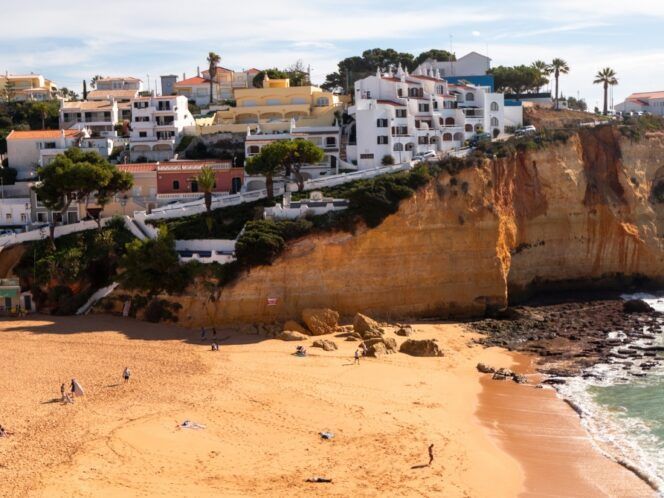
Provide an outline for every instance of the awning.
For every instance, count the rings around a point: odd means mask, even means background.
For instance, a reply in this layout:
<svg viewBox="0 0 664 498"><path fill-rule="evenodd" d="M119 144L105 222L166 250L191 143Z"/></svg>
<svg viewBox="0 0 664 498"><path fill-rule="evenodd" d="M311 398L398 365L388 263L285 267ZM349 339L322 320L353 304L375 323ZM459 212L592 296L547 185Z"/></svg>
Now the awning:
<svg viewBox="0 0 664 498"><path fill-rule="evenodd" d="M12 288L0 288L0 298L18 298L20 293L20 288L18 287L14 287Z"/></svg>

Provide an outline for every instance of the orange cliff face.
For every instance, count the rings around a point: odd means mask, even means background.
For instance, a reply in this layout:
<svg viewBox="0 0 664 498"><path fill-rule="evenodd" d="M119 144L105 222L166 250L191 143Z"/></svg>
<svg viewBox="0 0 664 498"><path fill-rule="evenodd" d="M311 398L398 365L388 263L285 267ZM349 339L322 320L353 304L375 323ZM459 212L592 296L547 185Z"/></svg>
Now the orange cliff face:
<svg viewBox="0 0 664 498"><path fill-rule="evenodd" d="M272 266L255 268L222 291L213 301L201 286L176 299L183 306L179 321L186 326L277 321L299 316L302 308L327 306L347 315L360 311L381 316L478 316L490 308L506 306L509 298L539 287L551 288L561 283L586 283L608 277L645 277L664 282L664 205L649 202L653 179L664 178L664 137L652 137L633 143L619 137L614 129L607 127L583 131L566 143L511 158L488 161L481 167L464 170L455 177L444 174L401 205L400 210L374 229L361 228L353 235L346 233L317 234L292 243ZM267 306L268 297L277 299L276 306Z"/></svg>

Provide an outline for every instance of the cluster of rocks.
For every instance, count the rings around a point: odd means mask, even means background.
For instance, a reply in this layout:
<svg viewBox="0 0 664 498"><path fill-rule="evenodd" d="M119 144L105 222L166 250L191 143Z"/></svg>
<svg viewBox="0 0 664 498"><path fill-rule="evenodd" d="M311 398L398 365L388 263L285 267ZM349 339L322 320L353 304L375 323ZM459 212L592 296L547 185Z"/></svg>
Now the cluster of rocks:
<svg viewBox="0 0 664 498"><path fill-rule="evenodd" d="M510 379L519 384L524 384L528 382L526 377L510 370L505 368L496 369L483 363L478 363L476 367L479 372L488 374L492 374L492 380L506 380Z"/></svg>
<svg viewBox="0 0 664 498"><path fill-rule="evenodd" d="M664 325L664 317L642 301L623 301L617 299L555 304L532 307L522 307L511 309L501 317L481 320L471 324L472 328L486 335L479 342L488 346L497 346L516 351L533 353L539 356L539 370L547 375L559 378L582 374L588 367L600 363L621 363L624 369L633 375L643 375L662 360L656 354L664 348L655 344L655 335Z"/></svg>
<svg viewBox="0 0 664 498"><path fill-rule="evenodd" d="M294 320L290 320L284 323L282 327L278 325L249 325L240 330L244 333L279 339L286 341L307 341L313 336L320 336L332 334L347 341L353 341L360 342L364 347L368 356L377 357L398 352L416 356L444 356L436 340L424 340L406 339L399 348L396 338L386 336L387 325L379 322L361 313L357 313L354 317L352 325L339 325L339 315L335 310L324 309L306 309L302 311L301 320L304 325ZM316 339L311 346L328 351L333 351L339 349L334 341L326 339ZM409 338L414 334L412 326L397 324L395 332L397 336Z"/></svg>

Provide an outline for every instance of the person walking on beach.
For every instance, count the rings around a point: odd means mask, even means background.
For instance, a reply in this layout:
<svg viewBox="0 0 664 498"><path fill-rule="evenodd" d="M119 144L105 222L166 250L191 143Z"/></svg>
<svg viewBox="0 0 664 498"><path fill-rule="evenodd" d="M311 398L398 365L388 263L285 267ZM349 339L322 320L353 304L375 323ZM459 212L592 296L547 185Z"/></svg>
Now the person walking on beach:
<svg viewBox="0 0 664 498"><path fill-rule="evenodd" d="M130 367L126 367L123 372L123 377L126 384L130 379L131 373L131 372L129 368Z"/></svg>
<svg viewBox="0 0 664 498"><path fill-rule="evenodd" d="M432 466L431 465L434 459L434 454L433 452L434 444L430 444L428 448L429 460L428 466Z"/></svg>
<svg viewBox="0 0 664 498"><path fill-rule="evenodd" d="M62 383L60 388L61 394L61 398L63 402L65 399L65 392L66 390L65 383Z"/></svg>
<svg viewBox="0 0 664 498"><path fill-rule="evenodd" d="M355 353L354 354L354 364L360 365L360 354L359 349L356 349Z"/></svg>

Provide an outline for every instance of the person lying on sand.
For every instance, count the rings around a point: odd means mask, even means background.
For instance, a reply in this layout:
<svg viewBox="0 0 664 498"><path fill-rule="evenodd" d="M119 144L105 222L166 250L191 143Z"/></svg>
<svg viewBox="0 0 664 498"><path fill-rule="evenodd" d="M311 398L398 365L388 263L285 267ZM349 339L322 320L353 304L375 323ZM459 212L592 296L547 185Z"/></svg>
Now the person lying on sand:
<svg viewBox="0 0 664 498"><path fill-rule="evenodd" d="M429 461L428 465L429 467L432 463L434 459L434 454L433 452L434 444L432 444L428 447Z"/></svg>
<svg viewBox="0 0 664 498"><path fill-rule="evenodd" d="M0 427L0 437L7 437L14 434L12 433L14 432L10 432L5 429L1 424Z"/></svg>
<svg viewBox="0 0 664 498"><path fill-rule="evenodd" d="M65 392L66 390L65 383L62 383L61 386L60 390L61 392L61 398L64 402L65 396Z"/></svg>
<svg viewBox="0 0 664 498"><path fill-rule="evenodd" d="M63 397L63 403L66 404L72 404L74 403L74 399L73 395L69 394L70 393L65 393Z"/></svg>

